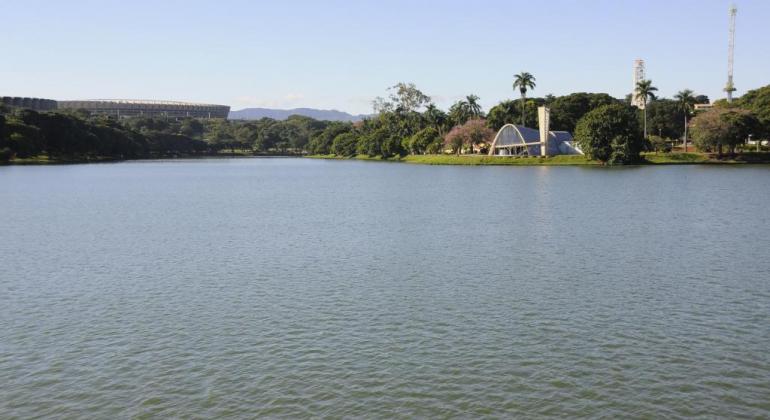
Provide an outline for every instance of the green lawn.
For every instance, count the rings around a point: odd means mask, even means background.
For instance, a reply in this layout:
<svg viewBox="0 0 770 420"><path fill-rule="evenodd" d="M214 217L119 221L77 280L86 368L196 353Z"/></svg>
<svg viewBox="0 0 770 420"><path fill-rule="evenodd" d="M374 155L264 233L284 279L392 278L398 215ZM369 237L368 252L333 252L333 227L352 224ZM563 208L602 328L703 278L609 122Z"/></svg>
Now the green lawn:
<svg viewBox="0 0 770 420"><path fill-rule="evenodd" d="M647 153L642 155L648 164L689 164L708 163L712 161L709 156L705 154L695 153Z"/></svg>
<svg viewBox="0 0 770 420"><path fill-rule="evenodd" d="M410 155L402 157L394 157L383 159L380 156L372 157L365 155L358 155L352 158L341 157L334 155L313 155L307 157L322 159L344 159L367 160L400 162L420 164L437 165L499 165L532 166L555 165L598 165L598 162L589 160L583 156L571 155L567 155L548 157L490 156L484 155L453 155L445 154L443 155Z"/></svg>
<svg viewBox="0 0 770 420"><path fill-rule="evenodd" d="M590 160L580 155L561 155L550 157L492 156L484 155L457 155L443 154L441 155L412 155L383 159L378 156L372 157L365 155L358 155L351 158L341 157L334 155L309 155L308 158L345 160L349 159L408 163L434 165L489 165L512 166L584 166L588 165L599 166L601 162ZM753 152L741 153L732 157L716 158L707 154L697 153L678 153L642 153L643 162L640 164L655 165L692 164L734 164L757 163L770 163L770 152ZM34 157L14 159L8 162L0 162L8 164L42 164L102 162L116 160L115 158L90 156L49 157L45 155L40 155ZM251 154L236 151L235 156L251 156Z"/></svg>
<svg viewBox="0 0 770 420"><path fill-rule="evenodd" d="M386 161L433 165L491 165L514 166L569 166L602 165L597 161L590 160L581 155L561 155L550 157L489 156L485 155L444 155L410 155L402 157L394 157L383 159L378 156L374 157L359 155L351 158L341 157L334 155L311 155L307 157L321 159L346 159ZM707 154L695 153L643 153L641 164L654 165L689 164L730 164L753 163L770 163L770 153L740 154L733 158L717 159Z"/></svg>

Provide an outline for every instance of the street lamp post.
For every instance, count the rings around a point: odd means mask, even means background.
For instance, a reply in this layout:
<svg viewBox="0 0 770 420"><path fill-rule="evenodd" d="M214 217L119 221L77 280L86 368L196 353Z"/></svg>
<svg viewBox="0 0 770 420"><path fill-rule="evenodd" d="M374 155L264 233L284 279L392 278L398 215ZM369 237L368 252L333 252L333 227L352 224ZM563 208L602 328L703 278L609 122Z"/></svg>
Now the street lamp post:
<svg viewBox="0 0 770 420"><path fill-rule="evenodd" d="M684 153L687 153L687 144L688 124L688 113L689 113L687 109L685 109L684 124L684 140L683 138Z"/></svg>

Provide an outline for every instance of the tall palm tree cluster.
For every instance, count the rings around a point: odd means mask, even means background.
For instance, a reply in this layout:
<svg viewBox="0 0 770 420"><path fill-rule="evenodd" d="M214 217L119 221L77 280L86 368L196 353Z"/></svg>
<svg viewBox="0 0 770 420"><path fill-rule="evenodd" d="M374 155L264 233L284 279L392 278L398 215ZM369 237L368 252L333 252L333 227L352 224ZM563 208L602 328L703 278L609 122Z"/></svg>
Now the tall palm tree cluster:
<svg viewBox="0 0 770 420"><path fill-rule="evenodd" d="M691 89L685 89L678 92L674 97L678 102L681 109L684 115L684 130L683 141L684 151L687 152L687 143L689 118L693 111L697 99L694 93ZM652 85L652 80L642 80L637 83L635 93L643 100L644 126L644 138L648 138L647 123L647 104L657 98L655 94L659 89Z"/></svg>
<svg viewBox="0 0 770 420"><path fill-rule="evenodd" d="M469 120L485 117L479 102L479 97L474 94L466 96L465 100L461 100L454 104L450 110L450 112L459 123L463 124Z"/></svg>

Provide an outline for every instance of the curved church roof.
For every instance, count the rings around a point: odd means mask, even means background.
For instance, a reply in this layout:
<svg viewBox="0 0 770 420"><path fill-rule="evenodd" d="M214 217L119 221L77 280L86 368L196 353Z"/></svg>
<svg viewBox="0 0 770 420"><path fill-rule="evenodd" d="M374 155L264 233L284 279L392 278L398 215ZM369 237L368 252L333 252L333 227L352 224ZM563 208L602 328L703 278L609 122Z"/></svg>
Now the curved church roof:
<svg viewBox="0 0 770 420"><path fill-rule="evenodd" d="M494 149L514 147L518 146L526 148L528 155L535 156L540 155L540 135L538 130L520 125L505 124L498 132L493 141L490 152L494 153ZM548 155L569 154L582 154L582 152L572 144L573 137L569 132L563 131L549 131L548 146Z"/></svg>

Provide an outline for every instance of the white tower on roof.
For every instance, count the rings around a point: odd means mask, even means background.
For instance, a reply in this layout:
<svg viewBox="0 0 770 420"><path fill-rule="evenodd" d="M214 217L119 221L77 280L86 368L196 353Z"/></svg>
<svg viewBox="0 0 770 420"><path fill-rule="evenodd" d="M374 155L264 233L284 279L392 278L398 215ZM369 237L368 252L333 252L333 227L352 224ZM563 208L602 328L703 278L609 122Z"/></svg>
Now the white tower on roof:
<svg viewBox="0 0 770 420"><path fill-rule="evenodd" d="M645 80L645 67L644 60L640 59L634 60L633 77L633 84L632 97L631 104L636 107L640 109L644 109L645 103L644 98L638 95L636 91L637 85L640 81Z"/></svg>

